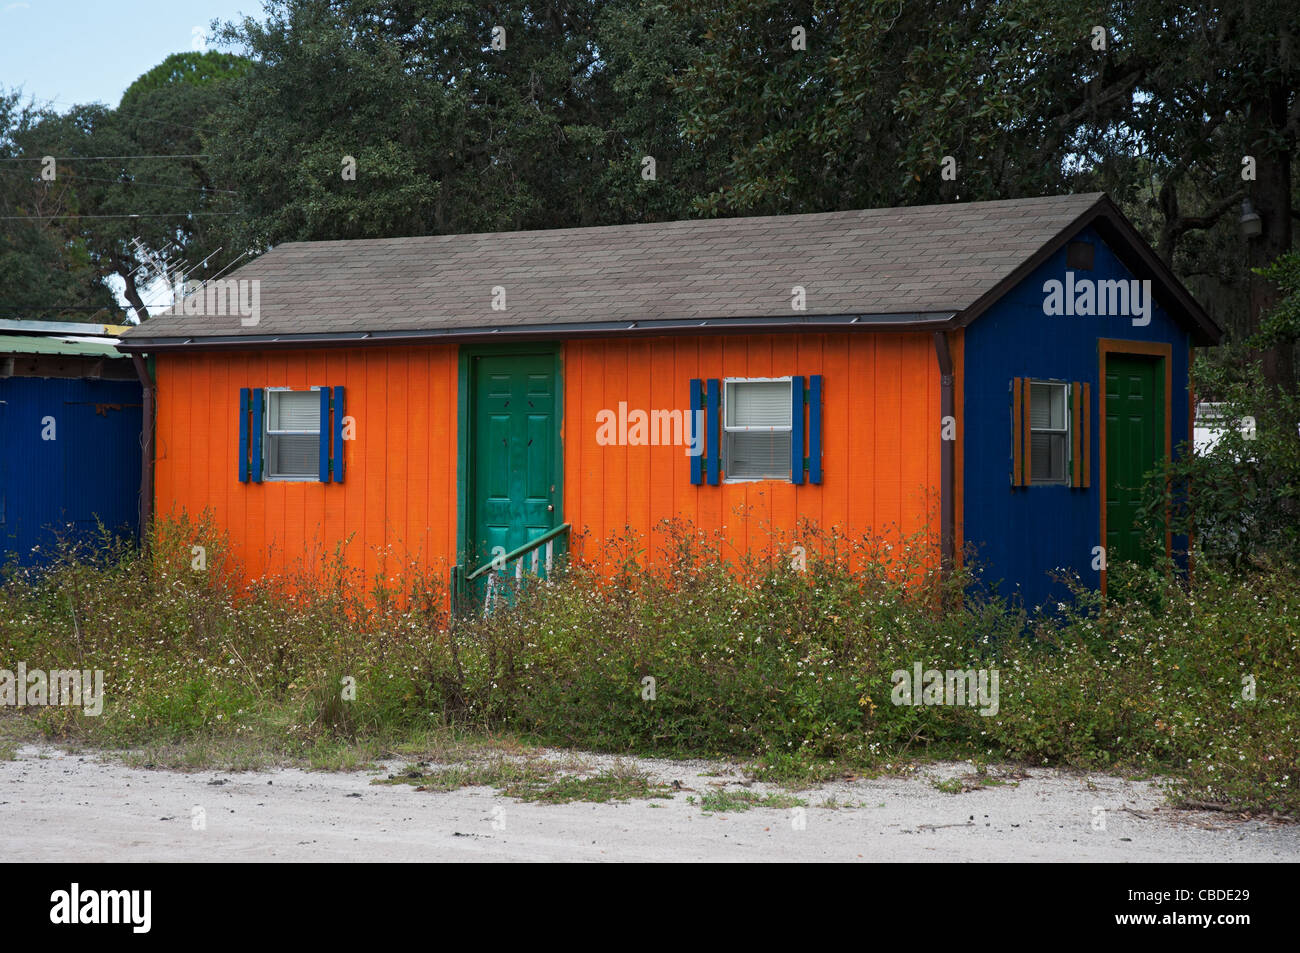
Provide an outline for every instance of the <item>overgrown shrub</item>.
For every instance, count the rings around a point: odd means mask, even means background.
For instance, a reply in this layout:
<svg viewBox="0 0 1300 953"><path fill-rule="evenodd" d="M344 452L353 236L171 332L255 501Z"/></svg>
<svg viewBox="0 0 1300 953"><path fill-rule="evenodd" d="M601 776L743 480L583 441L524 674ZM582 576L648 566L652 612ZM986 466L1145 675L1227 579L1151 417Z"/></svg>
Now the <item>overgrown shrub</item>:
<svg viewBox="0 0 1300 953"><path fill-rule="evenodd" d="M1148 479L1144 513L1150 541L1162 544L1165 515L1174 535L1191 540L1200 557L1238 569L1300 562L1300 396L1270 391L1255 365L1243 378L1228 378L1220 375L1204 383L1221 406L1220 435L1212 448L1196 454L1182 446L1177 460ZM1197 365L1209 373L1210 365Z"/></svg>
<svg viewBox="0 0 1300 953"><path fill-rule="evenodd" d="M806 526L749 557L684 523L661 526L653 555L635 535L582 547L551 582L527 587L490 616L449 621L443 570L393 565L367 584L337 553L322 565L274 582L241 585L209 521L160 524L149 552L122 552L101 561L71 556L43 573L11 572L0 589L0 666L103 668L107 700L101 718L48 707L35 715L47 732L111 745L248 735L273 740L288 754L327 738L396 738L434 724L519 733L542 741L608 751L748 758L776 776L826 776L925 755L1166 771L1197 797L1263 809L1300 810L1300 578L1292 565L1259 568L1247 579L1204 561L1189 582L1164 568L1111 567L1112 591L1138 594L1108 601L1076 584L1074 600L1037 619L1000 601L969 596L970 569L939 574L924 539L845 538ZM893 671L997 669L999 710L984 716L978 706L893 704ZM194 540L207 547L208 572L190 568ZM795 540L806 549L806 569L790 557ZM355 679L355 699L345 698L346 679Z"/></svg>

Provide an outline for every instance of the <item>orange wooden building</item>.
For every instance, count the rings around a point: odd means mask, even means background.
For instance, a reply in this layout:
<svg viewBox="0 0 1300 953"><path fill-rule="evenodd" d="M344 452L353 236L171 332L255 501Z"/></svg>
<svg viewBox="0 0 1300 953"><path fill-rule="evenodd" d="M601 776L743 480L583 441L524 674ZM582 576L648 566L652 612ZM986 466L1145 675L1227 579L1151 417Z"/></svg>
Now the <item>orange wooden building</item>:
<svg viewBox="0 0 1300 953"><path fill-rule="evenodd" d="M249 577L287 571L306 554L347 542L347 558L372 579L386 557L471 570L564 526L597 542L629 529L646 536L664 518L680 517L705 530L724 530L742 549L757 544L765 528L792 529L800 518L850 534L929 531L936 553L962 545L971 481L1011 493L1012 405L1004 403L990 426L1008 434L995 479L966 472L966 395L1007 392L1010 380L972 386L966 371L970 325L1043 268L1065 267L1066 246L1087 229L1103 229L1098 241L1129 249L1136 237L1102 195L916 208L515 233L285 244L230 275L228 281L129 332L120 346L136 355L154 415L149 496L157 514L209 511L228 534ZM1208 322L1172 278L1123 255L1155 280L1168 307L1155 326L1190 348L1193 322ZM1023 377L1051 380L1051 368L1024 368Z"/></svg>

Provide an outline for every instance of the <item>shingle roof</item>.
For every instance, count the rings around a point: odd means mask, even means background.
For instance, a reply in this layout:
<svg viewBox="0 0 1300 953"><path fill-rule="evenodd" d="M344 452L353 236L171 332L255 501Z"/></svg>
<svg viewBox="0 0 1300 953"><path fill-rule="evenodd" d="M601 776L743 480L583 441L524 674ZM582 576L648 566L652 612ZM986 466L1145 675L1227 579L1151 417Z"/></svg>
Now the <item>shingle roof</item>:
<svg viewBox="0 0 1300 953"><path fill-rule="evenodd" d="M286 336L413 332L467 332L642 322L777 318L805 320L818 315L953 316L975 303L1104 199L1101 193L1080 195L799 215L702 220L557 230L282 244L226 278L259 281L259 323L244 327L238 316L157 315L125 336L128 347L162 339L279 338ZM791 309L793 286L806 288L806 312ZM491 307L496 288L505 289L505 311Z"/></svg>

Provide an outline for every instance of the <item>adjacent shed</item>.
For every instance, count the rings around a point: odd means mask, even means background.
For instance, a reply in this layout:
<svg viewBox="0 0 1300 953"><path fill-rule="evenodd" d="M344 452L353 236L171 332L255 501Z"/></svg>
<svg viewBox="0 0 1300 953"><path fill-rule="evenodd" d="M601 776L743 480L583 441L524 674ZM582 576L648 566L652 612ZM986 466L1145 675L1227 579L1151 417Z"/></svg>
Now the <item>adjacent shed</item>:
<svg viewBox="0 0 1300 953"><path fill-rule="evenodd" d="M1134 508L1140 477L1188 436L1191 348L1218 342L1219 330L1104 194L935 206L532 232L285 244L236 271L223 300L259 301L255 314L210 308L212 297L128 332L119 347L156 360L158 511L212 511L251 576L283 571L310 548L344 546L370 579L387 557L456 564L464 574L572 528L600 540L630 530L650 537L664 518L731 535L741 550L760 544L761 526L794 531L802 519L847 533L923 534L937 561L973 548L991 581L1035 604L1052 596L1051 572L1063 568L1104 586L1100 547L1123 559L1141 554Z"/></svg>
<svg viewBox="0 0 1300 953"><path fill-rule="evenodd" d="M142 414L141 387L130 361L115 346L117 328L102 325L0 320L0 544L1 559L23 565L40 564L52 554L57 537L86 538L97 535L99 527L131 534L137 531L141 469L140 441Z"/></svg>

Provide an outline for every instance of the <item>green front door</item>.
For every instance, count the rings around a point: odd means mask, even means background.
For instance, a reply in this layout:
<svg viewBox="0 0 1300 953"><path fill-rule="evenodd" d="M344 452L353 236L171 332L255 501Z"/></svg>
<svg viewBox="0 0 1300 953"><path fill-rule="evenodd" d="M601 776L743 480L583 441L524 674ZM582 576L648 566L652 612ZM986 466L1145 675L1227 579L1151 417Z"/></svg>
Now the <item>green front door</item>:
<svg viewBox="0 0 1300 953"><path fill-rule="evenodd" d="M1110 352L1106 359L1105 403L1106 457L1106 558L1108 563L1123 560L1143 561L1144 549L1137 518L1141 507L1143 478L1164 457L1165 448L1164 370L1161 358Z"/></svg>
<svg viewBox="0 0 1300 953"><path fill-rule="evenodd" d="M469 531L470 566L476 567L499 555L510 552L558 525L561 496L558 462L560 448L555 354L478 355L469 359L473 391Z"/></svg>

